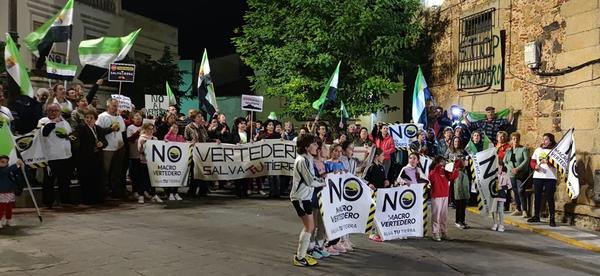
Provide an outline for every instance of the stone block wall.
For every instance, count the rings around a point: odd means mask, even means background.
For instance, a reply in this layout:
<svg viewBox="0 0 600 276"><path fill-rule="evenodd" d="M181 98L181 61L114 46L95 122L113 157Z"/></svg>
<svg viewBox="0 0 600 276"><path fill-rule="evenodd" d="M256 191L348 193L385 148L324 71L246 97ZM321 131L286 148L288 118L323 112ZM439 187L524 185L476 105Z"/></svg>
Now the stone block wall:
<svg viewBox="0 0 600 276"><path fill-rule="evenodd" d="M434 43L433 66L429 78L430 88L439 104L446 108L456 103L471 111L483 111L486 106L494 106L498 109L512 106L518 111L517 126L522 135L522 143L532 148L537 147L544 132L554 133L559 139L571 126L576 128L575 134L581 189L579 199L572 201L567 199L564 182L560 181L557 190L557 208L564 219L581 227L600 231L600 203L593 200L593 175L595 170L600 170L600 62L561 76L543 77L537 75L524 64L524 45L529 42L538 41L541 47L541 62L540 71L551 72L600 58L600 0L446 0L439 12L449 23L441 39ZM496 25L506 32L504 90L471 92L458 91L456 81L458 62L459 28L460 18L482 11L489 8L496 8Z"/></svg>

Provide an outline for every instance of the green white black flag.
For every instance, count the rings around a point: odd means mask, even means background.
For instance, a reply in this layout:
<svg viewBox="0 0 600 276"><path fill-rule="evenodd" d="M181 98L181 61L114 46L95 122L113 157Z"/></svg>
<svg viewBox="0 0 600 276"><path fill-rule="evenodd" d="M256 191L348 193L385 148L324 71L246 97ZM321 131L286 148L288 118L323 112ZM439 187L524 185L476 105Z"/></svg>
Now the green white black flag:
<svg viewBox="0 0 600 276"><path fill-rule="evenodd" d="M139 29L123 37L103 37L95 39L82 41L80 44L78 49L80 61L83 66L89 65L98 67L108 69L110 64L124 59L133 45L141 29Z"/></svg>
<svg viewBox="0 0 600 276"><path fill-rule="evenodd" d="M9 34L7 32L6 37L6 42L4 54L5 64L6 70L8 74L16 83L20 88L21 95L29 96L33 98L34 94L31 84L29 76L22 58L16 45Z"/></svg>
<svg viewBox="0 0 600 276"><path fill-rule="evenodd" d="M36 57L43 57L47 56L54 42L65 42L71 38L73 19L73 0L68 0L65 6L55 15L33 32L26 36L24 40L26 46Z"/></svg>

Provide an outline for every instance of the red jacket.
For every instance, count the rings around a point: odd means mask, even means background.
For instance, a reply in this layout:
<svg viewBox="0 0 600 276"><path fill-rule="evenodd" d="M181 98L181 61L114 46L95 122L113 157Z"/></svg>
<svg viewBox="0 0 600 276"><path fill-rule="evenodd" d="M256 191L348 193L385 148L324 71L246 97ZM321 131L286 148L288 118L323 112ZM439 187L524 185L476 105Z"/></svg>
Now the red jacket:
<svg viewBox="0 0 600 276"><path fill-rule="evenodd" d="M449 172L445 171L444 167L438 164L429 174L429 180L431 184L431 198L449 197L449 189L450 181L454 181L458 177L460 169L460 160L457 160L454 165L454 169L453 172Z"/></svg>
<svg viewBox="0 0 600 276"><path fill-rule="evenodd" d="M384 154L385 160L390 160L392 155L396 150L393 138L389 135L382 139L377 138L375 141L376 148L377 147L382 149Z"/></svg>

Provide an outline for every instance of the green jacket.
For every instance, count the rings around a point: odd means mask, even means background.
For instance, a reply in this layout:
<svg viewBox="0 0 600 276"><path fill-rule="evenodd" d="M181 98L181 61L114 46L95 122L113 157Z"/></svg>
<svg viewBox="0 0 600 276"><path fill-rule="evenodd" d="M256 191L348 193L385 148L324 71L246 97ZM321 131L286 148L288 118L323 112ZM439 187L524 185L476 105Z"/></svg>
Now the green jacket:
<svg viewBox="0 0 600 276"><path fill-rule="evenodd" d="M526 147L520 146L513 151L512 147L507 150L504 158L503 162L507 169L507 173L509 177L514 178L512 177L525 178L529 175L529 164L530 158L528 153L528 149ZM512 169L516 167L519 171L516 176L512 174ZM510 161L514 157L515 161Z"/></svg>
<svg viewBox="0 0 600 276"><path fill-rule="evenodd" d="M469 199L470 197L470 180L469 178L467 169L463 169L459 171L459 175L454 182L454 199L458 200Z"/></svg>

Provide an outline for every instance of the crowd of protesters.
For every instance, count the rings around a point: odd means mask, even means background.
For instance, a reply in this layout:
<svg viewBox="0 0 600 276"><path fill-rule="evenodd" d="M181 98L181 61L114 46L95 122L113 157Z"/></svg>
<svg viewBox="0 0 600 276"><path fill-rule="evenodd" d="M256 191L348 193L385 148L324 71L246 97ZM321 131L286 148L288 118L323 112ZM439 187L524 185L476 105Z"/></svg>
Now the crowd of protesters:
<svg viewBox="0 0 600 276"><path fill-rule="evenodd" d="M416 140L406 149L396 148L386 123L379 122L370 130L354 123L334 130L326 123L317 121L301 126L297 133L292 122L281 122L274 118L264 121L255 121L252 129L246 117L235 118L230 126L224 113L207 115L203 110L188 110L187 116L179 112L175 106L170 106L165 115L157 117L147 116L144 109L119 112L117 99L108 99L103 112L99 113L96 93L103 80L98 80L87 93L81 83L75 83L67 89L60 83L50 89L40 88L26 110L10 110L4 106L4 91L0 85L0 116L11 122L11 128L15 134L23 134L39 127L44 151L48 161L48 168L44 169L42 202L49 208L58 203L62 205L101 203L108 198L160 202L164 199L183 200L178 188L164 189L164 194L158 194L150 184L144 151L145 141L150 140L201 143L208 142L242 144L268 139L280 139L293 141L312 133L319 146L319 152L324 152L320 145L331 145L329 155L321 154L316 160L331 161L325 164L344 164L339 167L327 165L325 171L348 170L349 160L354 147L377 147L376 156L366 179L374 189L405 183L419 183L423 177L423 168L416 169L420 154L434 159L430 172L438 172L440 177L430 181L434 198L447 198L448 204L441 200L433 206L434 239L441 240L445 234L445 204L457 208L455 226L464 229L468 227L463 219L467 203L473 203L476 197L472 177L466 170L468 156L495 146L498 154L501 178L502 199L494 200L493 210L498 217L493 229L503 232L502 213L514 202L514 214L529 217L529 222L539 222L542 194L546 194L551 225L555 226L553 194L556 189L556 169L547 163L547 154L556 144L553 134L544 134L542 144L530 155L528 149L520 144L520 134L512 130L512 109L507 118L497 118L494 107L486 108L486 119L470 122L467 116L461 116L459 120L452 120L441 107L435 107L427 127L418 132ZM213 186L234 185L236 196L243 197L256 193L276 198L288 193L294 182L293 177L275 176L214 183L195 179L192 174L188 183L187 198L206 196ZM535 208L531 210L527 184L532 182L535 193ZM73 179L80 183L80 197L73 197L70 188ZM336 242L322 249L334 254L343 250ZM456 169L447 175L440 169L447 162L454 163ZM451 181L449 189L437 189L436 182ZM54 185L58 186L58 198L55 199ZM133 186L130 193L126 188L128 181Z"/></svg>

